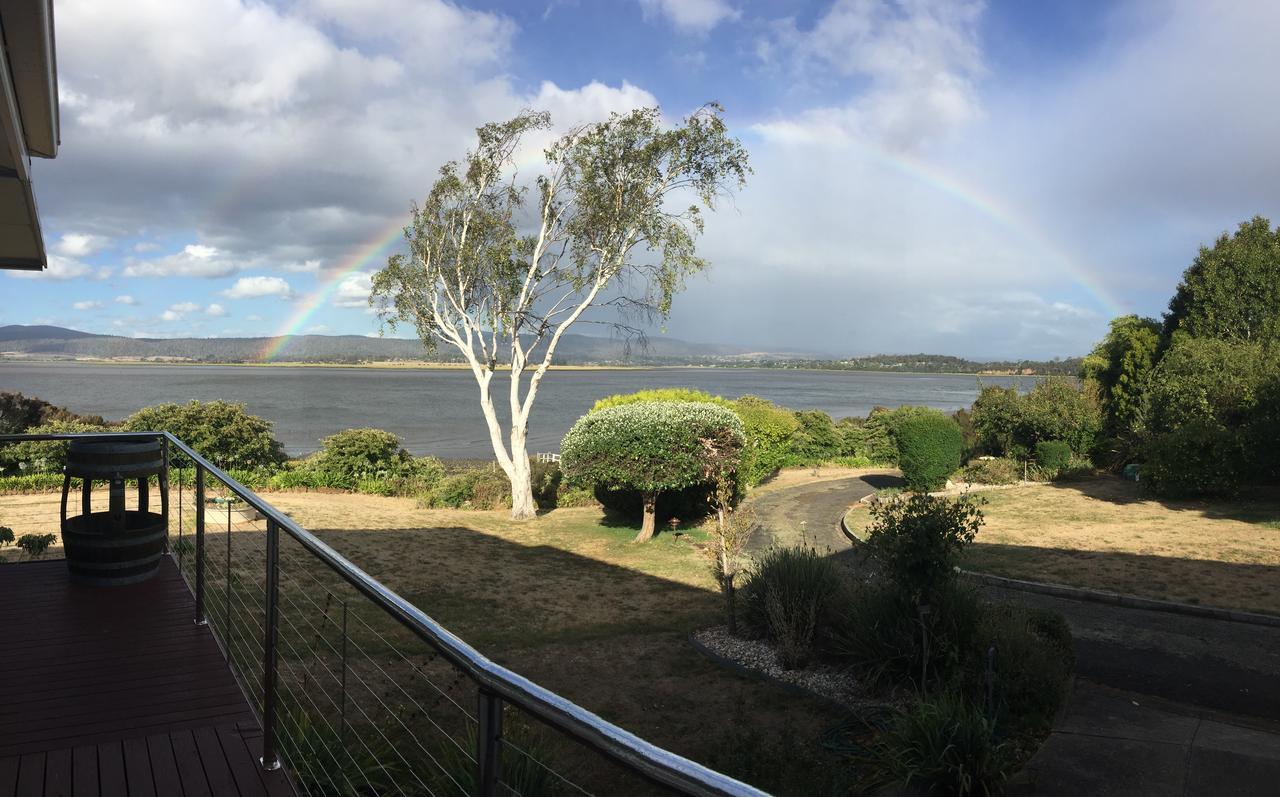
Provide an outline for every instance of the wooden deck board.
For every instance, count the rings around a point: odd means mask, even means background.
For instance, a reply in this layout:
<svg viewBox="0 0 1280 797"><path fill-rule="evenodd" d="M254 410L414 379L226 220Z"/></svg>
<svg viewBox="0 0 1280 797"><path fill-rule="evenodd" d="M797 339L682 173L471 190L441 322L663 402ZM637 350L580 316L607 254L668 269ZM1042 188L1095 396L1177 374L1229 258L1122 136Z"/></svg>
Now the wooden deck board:
<svg viewBox="0 0 1280 797"><path fill-rule="evenodd" d="M145 583L117 588L96 588L70 584L63 561L12 564L0 568L0 667L10 684L23 685L0 705L0 796L184 797L241 797L295 794L283 772L263 773L258 765L262 732L208 628L194 624L194 600L171 559L165 558L158 576Z"/></svg>

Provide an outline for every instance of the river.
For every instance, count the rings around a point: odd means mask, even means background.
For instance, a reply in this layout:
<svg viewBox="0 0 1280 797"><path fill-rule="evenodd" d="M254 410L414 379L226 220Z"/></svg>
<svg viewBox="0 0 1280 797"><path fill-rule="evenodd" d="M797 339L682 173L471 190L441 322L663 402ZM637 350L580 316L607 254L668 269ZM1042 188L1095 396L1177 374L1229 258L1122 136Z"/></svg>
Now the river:
<svg viewBox="0 0 1280 797"><path fill-rule="evenodd" d="M0 390L36 396L76 412L118 420L145 406L168 402L222 399L246 404L249 411L273 421L276 434L290 454L301 455L318 449L320 438L349 427L376 427L398 434L411 453L449 458L487 458L493 455L477 401L478 390L470 371L455 369L391 369L342 367L268 367L159 365L0 361ZM550 371L543 382L530 419L530 451L558 451L560 439L574 421L602 396L658 387L690 387L730 398L752 393L793 409L821 409L834 417L865 416L874 406L925 405L949 411L971 405L980 387L976 376L764 369L670 368L662 369ZM507 404L507 379L499 373L493 381L500 416ZM981 377L983 383L1007 385L1020 381L1011 377Z"/></svg>

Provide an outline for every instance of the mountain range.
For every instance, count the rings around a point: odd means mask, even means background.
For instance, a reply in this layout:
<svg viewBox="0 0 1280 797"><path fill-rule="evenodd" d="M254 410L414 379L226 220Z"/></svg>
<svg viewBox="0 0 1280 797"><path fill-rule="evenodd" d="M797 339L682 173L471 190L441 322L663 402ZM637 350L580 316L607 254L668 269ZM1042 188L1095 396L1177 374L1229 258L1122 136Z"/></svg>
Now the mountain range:
<svg viewBox="0 0 1280 797"><path fill-rule="evenodd" d="M223 338L134 338L90 333L54 326L0 326L0 359L78 359L210 363L247 363L273 361L342 364L405 362L462 363L461 355L444 346L431 353L416 339L385 338L350 335L295 335L280 337ZM771 352L724 344L693 343L662 336L631 344L616 339L566 333L558 346L555 363L567 365L682 365L789 368L915 373L1078 375L1080 368L1080 357L1047 361L978 361L936 354L882 355L842 358L811 352Z"/></svg>

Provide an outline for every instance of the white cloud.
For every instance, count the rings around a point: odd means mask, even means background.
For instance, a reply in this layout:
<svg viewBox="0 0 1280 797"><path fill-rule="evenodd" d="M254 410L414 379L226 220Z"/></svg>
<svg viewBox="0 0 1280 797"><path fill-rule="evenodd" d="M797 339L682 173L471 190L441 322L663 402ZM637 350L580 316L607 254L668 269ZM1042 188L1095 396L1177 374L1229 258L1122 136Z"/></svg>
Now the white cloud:
<svg viewBox="0 0 1280 797"><path fill-rule="evenodd" d="M87 278L92 279L105 279L110 276L111 270L107 268L96 268L77 259L50 253L47 259L47 268L42 271L10 271L10 276L21 279L41 279L59 281Z"/></svg>
<svg viewBox="0 0 1280 797"><path fill-rule="evenodd" d="M59 239L50 249L54 253L68 257L83 257L89 255L105 246L108 240L100 236L80 233L65 233Z"/></svg>
<svg viewBox="0 0 1280 797"><path fill-rule="evenodd" d="M102 302L94 300L77 301L73 304L73 308L78 311L84 311L97 309L101 309L103 306Z"/></svg>
<svg viewBox="0 0 1280 797"><path fill-rule="evenodd" d="M225 316L229 313L222 305L215 303L211 303L205 308L204 312L208 315L214 317L221 317Z"/></svg>
<svg viewBox="0 0 1280 797"><path fill-rule="evenodd" d="M172 322L180 320L183 318L182 314L174 310L170 309L163 312L160 317L162 321L168 322Z"/></svg>
<svg viewBox="0 0 1280 797"><path fill-rule="evenodd" d="M138 304L138 301L131 295L119 295L115 297L114 302L118 304L133 306Z"/></svg>
<svg viewBox="0 0 1280 797"><path fill-rule="evenodd" d="M240 264L215 247L201 244L192 244L184 246L183 251L149 260L129 258L123 272L125 277L167 277L172 276L217 278L227 276L241 269Z"/></svg>
<svg viewBox="0 0 1280 797"><path fill-rule="evenodd" d="M704 34L726 20L737 20L741 13L724 0L640 0L641 7L646 18L661 16L682 32Z"/></svg>
<svg viewBox="0 0 1280 797"><path fill-rule="evenodd" d="M332 304L337 307L370 309L368 300L372 289L372 272L360 272L349 276L341 282L334 294Z"/></svg>
<svg viewBox="0 0 1280 797"><path fill-rule="evenodd" d="M189 302L177 303L170 305L169 309L180 313L190 313L198 311L200 307L197 303L187 301Z"/></svg>
<svg viewBox="0 0 1280 797"><path fill-rule="evenodd" d="M296 273L314 273L319 271L322 261L318 259L312 259L301 262L296 262L281 264L280 269L287 272Z"/></svg>
<svg viewBox="0 0 1280 797"><path fill-rule="evenodd" d="M320 334L327 333L330 329L327 325L321 324L311 325L303 330L303 334Z"/></svg>
<svg viewBox="0 0 1280 797"><path fill-rule="evenodd" d="M775 67L791 69L800 81L844 81L852 95L847 103L813 108L795 117L758 126L764 135L787 138L805 135L818 139L842 136L870 138L894 150L911 150L983 115L975 81L986 73L981 52L979 24L984 6L974 0L923 0L899 4L886 0L838 0L810 29L800 29L793 19L778 21L758 44L757 54Z"/></svg>
<svg viewBox="0 0 1280 797"><path fill-rule="evenodd" d="M251 276L239 278L231 288L221 292L225 297L233 299L255 298L269 296L288 298L292 297L292 290L289 284L282 278L271 276Z"/></svg>

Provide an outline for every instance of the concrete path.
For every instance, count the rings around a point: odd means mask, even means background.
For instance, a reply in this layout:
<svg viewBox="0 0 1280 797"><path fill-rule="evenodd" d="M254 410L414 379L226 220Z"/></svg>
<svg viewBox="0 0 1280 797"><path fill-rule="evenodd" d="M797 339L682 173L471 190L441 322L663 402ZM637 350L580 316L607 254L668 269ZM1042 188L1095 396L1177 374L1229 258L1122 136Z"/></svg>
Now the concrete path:
<svg viewBox="0 0 1280 797"><path fill-rule="evenodd" d="M1078 680L1068 705L1045 743L1009 786L1008 794L1044 797L1176 795L1180 796L1271 795L1280 793L1280 726L1209 712L1198 707L1166 701Z"/></svg>

